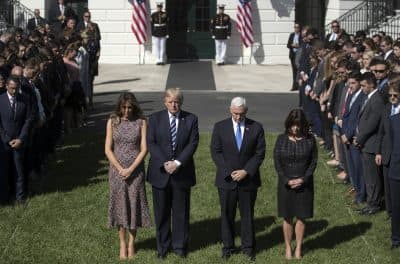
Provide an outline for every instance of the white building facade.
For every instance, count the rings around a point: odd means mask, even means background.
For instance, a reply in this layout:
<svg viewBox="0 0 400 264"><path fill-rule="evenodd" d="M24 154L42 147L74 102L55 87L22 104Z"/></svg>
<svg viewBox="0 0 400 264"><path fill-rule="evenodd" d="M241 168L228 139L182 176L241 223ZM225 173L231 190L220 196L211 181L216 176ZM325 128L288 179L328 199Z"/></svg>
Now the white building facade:
<svg viewBox="0 0 400 264"><path fill-rule="evenodd" d="M252 11L254 35L255 42L251 48L243 48L236 27L236 16L238 0L165 0L165 7L169 14L171 23L175 23L171 30L176 29L177 33L171 32L167 52L168 60L195 59L213 59L214 48L208 28L209 21L215 14L218 4L225 4L225 12L232 18L232 36L228 43L227 62L235 64L289 64L288 53L286 46L288 37L293 28L293 24L296 19L311 23L315 23L310 16L310 12L315 15L314 9L321 10L321 2L324 6L325 14L317 16L319 20L318 25L323 26L355 6L362 1L338 0L321 1L317 0L252 0ZM101 63L131 63L135 64L144 63L154 63L152 52L151 35L149 29L147 42L142 46L138 44L131 30L132 16L132 7L128 0L89 0L85 1L74 0L75 5L79 2L89 8L92 14L92 20L100 25L102 36L101 44L102 46ZM38 8L46 15L48 10L58 0L21 0L22 3L31 9ZM149 13L154 12L157 0L148 0L147 6ZM148 20L148 29L150 25Z"/></svg>

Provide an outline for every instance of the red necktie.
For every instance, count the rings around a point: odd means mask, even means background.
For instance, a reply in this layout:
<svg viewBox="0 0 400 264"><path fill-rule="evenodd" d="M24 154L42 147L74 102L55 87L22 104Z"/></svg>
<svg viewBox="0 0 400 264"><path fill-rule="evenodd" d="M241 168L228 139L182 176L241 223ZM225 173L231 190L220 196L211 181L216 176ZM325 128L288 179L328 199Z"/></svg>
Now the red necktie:
<svg viewBox="0 0 400 264"><path fill-rule="evenodd" d="M341 113L342 117L346 111L346 107L349 99L351 99L352 92L350 88L348 88L348 89L345 100L344 99L344 104L342 106Z"/></svg>

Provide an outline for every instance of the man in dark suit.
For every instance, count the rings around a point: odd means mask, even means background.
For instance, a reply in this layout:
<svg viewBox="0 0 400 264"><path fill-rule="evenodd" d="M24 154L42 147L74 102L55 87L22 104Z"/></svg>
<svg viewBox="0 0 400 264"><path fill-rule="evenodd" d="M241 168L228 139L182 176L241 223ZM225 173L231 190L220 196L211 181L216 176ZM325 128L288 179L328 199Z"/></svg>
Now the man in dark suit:
<svg viewBox="0 0 400 264"><path fill-rule="evenodd" d="M390 103L386 104L383 112L382 113L381 121L378 135L376 153L376 157L375 159L377 166L382 166L382 170L384 183L385 201L386 210L389 217L390 217L392 212L391 199L391 195L389 182L388 175L389 173L390 159L392 151L392 139L390 119L392 111L393 105Z"/></svg>
<svg viewBox="0 0 400 264"><path fill-rule="evenodd" d="M300 46L302 40L301 39L301 28L300 24L296 22L294 25L294 32L291 33L288 40L287 47L289 50L289 57L291 64L292 68L293 82L291 90L292 91L298 90L298 85L296 81L297 71L297 67L295 62L296 54Z"/></svg>
<svg viewBox="0 0 400 264"><path fill-rule="evenodd" d="M59 34L69 18L73 18L77 21L77 17L75 13L72 8L68 7L65 3L67 1L63 0L57 0L57 4L56 4L50 9L49 16L49 22L52 24L53 28L53 32L54 31Z"/></svg>
<svg viewBox="0 0 400 264"><path fill-rule="evenodd" d="M331 27L332 31L326 35L325 39L326 43L328 43L334 41L338 41L339 37L340 39L341 32L341 28L339 22L340 21L335 20L331 22Z"/></svg>
<svg viewBox="0 0 400 264"><path fill-rule="evenodd" d="M375 77L377 80L377 88L379 93L382 97L383 100L385 104L389 101L388 95L389 85L389 78L388 78L390 71L390 67L388 62L378 57L372 59L370 64L370 68L373 73L374 73Z"/></svg>
<svg viewBox="0 0 400 264"><path fill-rule="evenodd" d="M378 138L378 132L381 119L381 114L384 108L383 100L376 88L376 78L372 73L367 72L363 74L361 82L361 89L367 96L366 100L364 101L359 114L356 139L354 140L354 144L360 148L362 152L362 159L367 198L367 206L360 211L360 214L369 215L375 214L379 211L381 203L382 187L380 176L380 171L375 162L376 146Z"/></svg>
<svg viewBox="0 0 400 264"><path fill-rule="evenodd" d="M239 204L241 219L241 239L242 243L241 248L244 253L249 256L251 260L255 259L254 207L257 194L257 189L261 184L259 168L264 159L266 146L265 142L264 131L262 125L250 119L246 118L247 108L245 99L241 97L237 97L232 100L230 109L231 117L215 124L212 136L211 145L211 153L213 160L217 167L217 171L215 183L218 189L221 211L222 243L223 241L222 258L227 259L236 251L234 243L235 233L235 217L237 205Z"/></svg>
<svg viewBox="0 0 400 264"><path fill-rule="evenodd" d="M346 99L343 116L342 118L341 139L349 154L348 164L349 174L353 187L356 191L356 195L353 204L357 207L361 205L365 200L365 185L363 175L363 171L361 155L361 150L352 144L356 134L356 132L358 117L362 104L366 98L366 96L360 88L361 73L355 72L348 77L348 84L350 91L350 93Z"/></svg>
<svg viewBox="0 0 400 264"><path fill-rule="evenodd" d="M38 26L44 26L46 23L45 19L40 16L40 11L39 9L35 9L34 12L34 17L28 20L27 27L28 30L31 31L35 30Z"/></svg>
<svg viewBox="0 0 400 264"><path fill-rule="evenodd" d="M391 225L391 229L392 250L400 248L400 180L400 113L400 93L399 84L397 83L391 87L390 92L390 101L392 105L389 120L390 125L391 129L391 145L392 149L390 159L389 171L388 176L391 195L392 210Z"/></svg>
<svg viewBox="0 0 400 264"><path fill-rule="evenodd" d="M7 88L7 92L0 95L0 135L1 139L0 154L1 163L0 170L0 203L5 203L9 200L8 179L10 178L14 180L15 184L15 198L17 202L21 202L26 198L25 194L24 159L24 147L27 143L30 124L29 104L24 96L17 91L20 84L18 77L8 77L6 88Z"/></svg>
<svg viewBox="0 0 400 264"><path fill-rule="evenodd" d="M91 14L89 10L85 10L85 11L83 14L82 20L78 22L76 29L79 33L80 32L88 28L89 24L91 24L94 28L95 32L95 36L96 42L100 42L101 38L101 35L100 30L98 24L93 22L91 19Z"/></svg>
<svg viewBox="0 0 400 264"><path fill-rule="evenodd" d="M195 169L193 157L198 145L199 137L197 116L191 113L181 110L183 100L183 96L181 92L178 88L171 88L166 90L164 98L165 110L157 112L150 116L147 137L148 148L151 156L149 163L147 180L151 183L152 187L154 212L155 216L157 248L158 252L158 256L161 260L165 258L171 246L176 254L181 257L186 257L188 248L189 231L190 195L191 187L196 184ZM172 236L171 233L171 212L172 214Z"/></svg>
<svg viewBox="0 0 400 264"><path fill-rule="evenodd" d="M380 47L384 61L388 62L389 63L394 63L396 60L395 54L393 52L393 41L392 37L388 36L383 36L381 41L380 43Z"/></svg>

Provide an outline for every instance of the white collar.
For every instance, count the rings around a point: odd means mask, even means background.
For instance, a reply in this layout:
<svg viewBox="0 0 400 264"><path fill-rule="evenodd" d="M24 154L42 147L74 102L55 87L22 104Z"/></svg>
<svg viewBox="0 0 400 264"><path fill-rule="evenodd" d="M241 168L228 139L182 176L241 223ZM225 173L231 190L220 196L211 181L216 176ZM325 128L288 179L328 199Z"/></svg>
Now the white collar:
<svg viewBox="0 0 400 264"><path fill-rule="evenodd" d="M370 99L377 91L378 93L378 89L374 89L374 91L372 91L372 92L368 94L368 99Z"/></svg>
<svg viewBox="0 0 400 264"><path fill-rule="evenodd" d="M358 96L362 91L361 87L354 95L353 97L355 98L359 97Z"/></svg>
<svg viewBox="0 0 400 264"><path fill-rule="evenodd" d="M243 127L245 123L245 119L241 120L243 121L240 121L239 125L242 127ZM234 118L231 118L234 128L235 127L239 124L232 119Z"/></svg>
<svg viewBox="0 0 400 264"><path fill-rule="evenodd" d="M170 120L172 118L173 114L171 113L167 110ZM177 112L174 116L178 119L180 114L180 110L179 112Z"/></svg>
<svg viewBox="0 0 400 264"><path fill-rule="evenodd" d="M7 90L7 94L10 101L11 101L11 99L13 96L15 101L16 96L14 95L15 96L10 95L8 91Z"/></svg>
<svg viewBox="0 0 400 264"><path fill-rule="evenodd" d="M384 59L387 59L388 55L389 57L390 55L393 51L393 49L389 50L389 51L385 53Z"/></svg>

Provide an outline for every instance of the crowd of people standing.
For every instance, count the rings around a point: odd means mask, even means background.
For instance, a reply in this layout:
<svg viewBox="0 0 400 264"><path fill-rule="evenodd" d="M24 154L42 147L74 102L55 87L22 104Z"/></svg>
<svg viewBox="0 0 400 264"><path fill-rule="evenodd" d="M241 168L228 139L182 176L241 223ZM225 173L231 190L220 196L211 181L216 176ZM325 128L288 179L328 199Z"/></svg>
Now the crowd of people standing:
<svg viewBox="0 0 400 264"><path fill-rule="evenodd" d="M30 187L33 181L40 180L44 172L45 163L50 154L54 153L56 146L62 144L64 134L71 133L72 129L85 125L86 113L93 105L93 81L98 72L98 61L100 54L100 32L98 26L90 20L90 10L85 10L82 18L78 19L74 11L65 5L64 0L57 0L58 4L55 9L51 10L49 20L42 18L39 10L35 10L35 16L27 22L26 29L12 27L3 32L0 36L0 131L1 138L0 151L0 204L6 204L11 202L24 203L32 189Z"/></svg>
<svg viewBox="0 0 400 264"><path fill-rule="evenodd" d="M394 39L382 31L370 37L363 31L357 31L355 35L347 34L338 21L332 21L331 32L326 36L319 36L315 29L295 23L295 29L289 38L288 45L293 73L293 81L292 90L298 90L300 106L304 109L307 119L311 124L312 132L320 139L319 145L324 147L332 158L327 164L341 170L337 176L339 180L349 184L348 196L352 198L351 202L354 209L367 218L385 208L392 225L392 248L398 248L400 244L400 224L399 153L398 143L400 139L399 128L400 96L400 39Z"/></svg>

